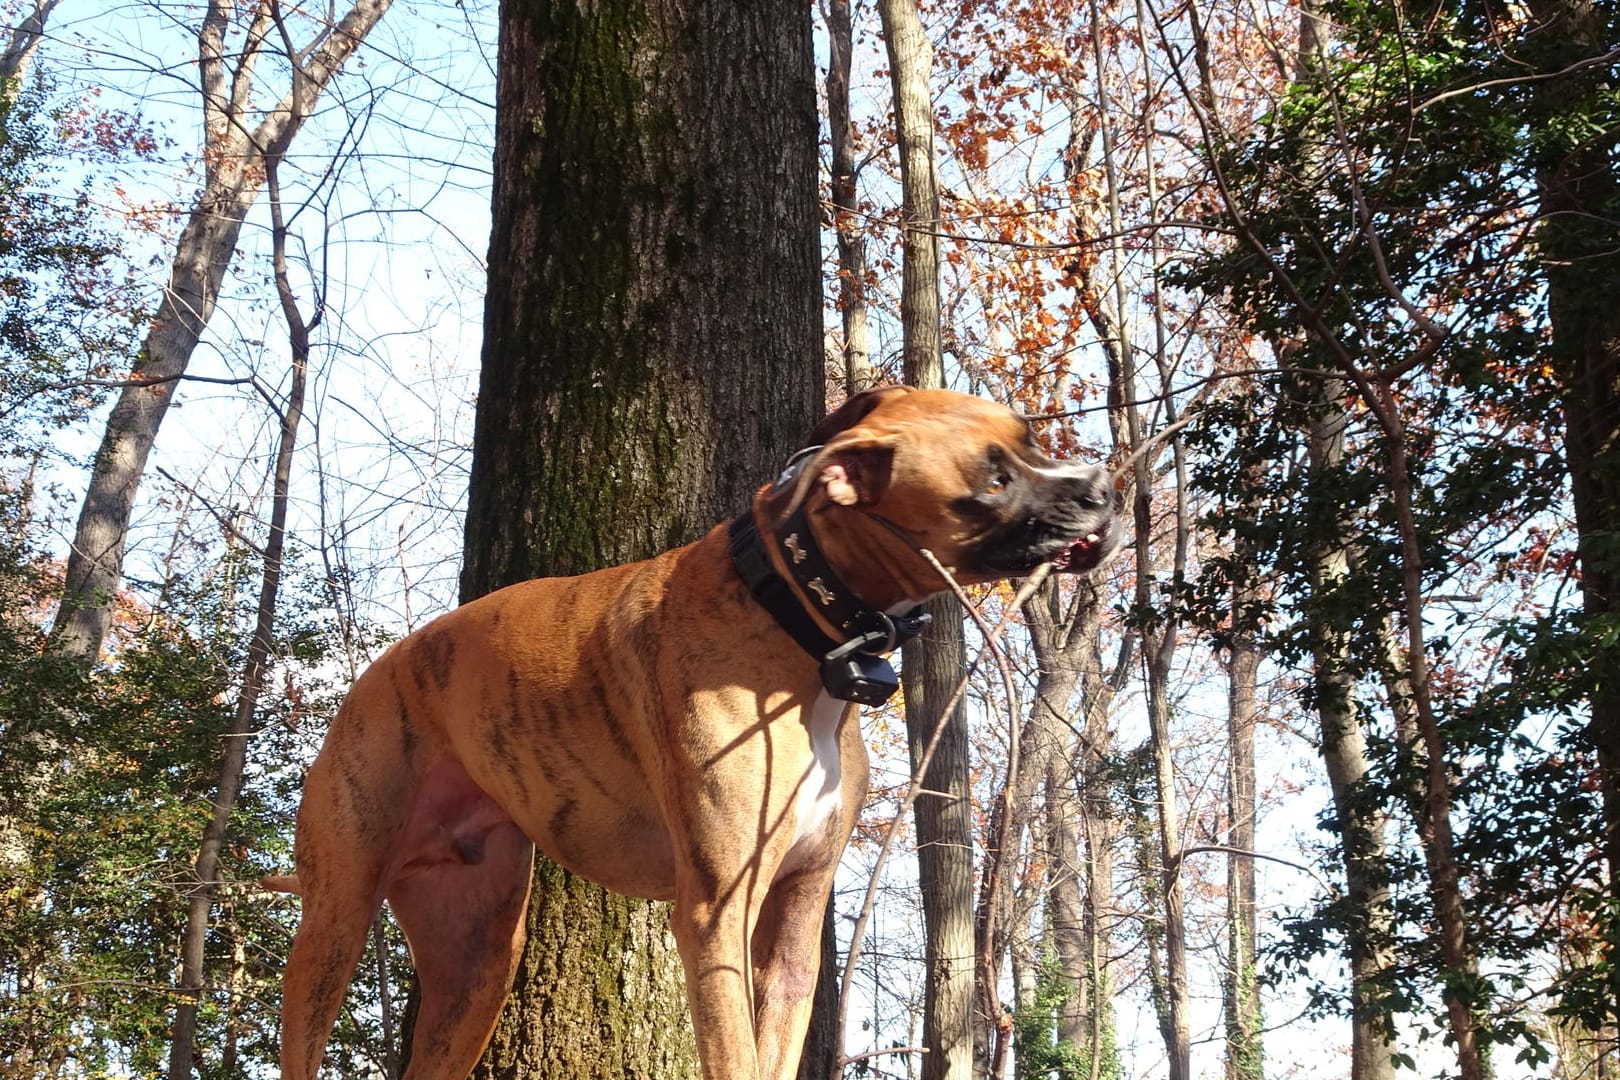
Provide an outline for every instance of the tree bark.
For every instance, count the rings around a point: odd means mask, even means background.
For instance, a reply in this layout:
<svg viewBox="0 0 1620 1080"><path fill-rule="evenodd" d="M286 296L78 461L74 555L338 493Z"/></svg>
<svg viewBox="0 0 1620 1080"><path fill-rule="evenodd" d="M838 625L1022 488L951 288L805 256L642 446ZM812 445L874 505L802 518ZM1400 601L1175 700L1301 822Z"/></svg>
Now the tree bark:
<svg viewBox="0 0 1620 1080"><path fill-rule="evenodd" d="M1535 163L1539 217L1537 248L1546 277L1552 360L1560 382L1566 426L1564 440L1577 528L1584 615L1592 642L1613 641L1612 624L1620 608L1620 549L1615 538L1620 509L1620 317L1613 300L1620 278L1613 255L1620 195L1611 128L1602 134L1584 134L1572 145L1549 133ZM1584 0L1538 0L1530 5L1539 25L1533 37L1540 71L1565 73L1534 83L1532 123L1544 132L1601 99L1613 78L1611 63L1571 72L1573 65L1601 54L1608 47L1600 7ZM1604 818L1603 850L1612 907L1620 902L1620 685L1607 676L1618 662L1613 645L1599 645L1591 670L1606 673L1590 688L1588 735L1597 752ZM1605 1040L1615 1039L1613 1025L1620 1022L1620 973L1609 973ZM1620 919L1611 913L1602 922L1607 955L1620 951Z"/></svg>
<svg viewBox="0 0 1620 1080"><path fill-rule="evenodd" d="M830 191L838 253L838 306L843 332L843 383L850 396L878 384L879 372L870 355L866 294L866 235L859 208L855 134L849 98L853 43L851 0L829 0L828 13L829 65L826 86L831 152Z"/></svg>
<svg viewBox="0 0 1620 1080"><path fill-rule="evenodd" d="M1131 504L1135 531L1136 583L1134 593L1147 685L1147 707L1155 787L1158 849L1164 919L1161 1029L1165 1038L1170 1080L1191 1080L1190 995L1186 952L1185 893L1181 869L1181 841L1175 765L1170 728L1172 714L1169 681L1178 640L1178 617L1173 604L1158 604L1152 588L1157 574L1153 512L1155 468L1139 406L1140 381L1136 350L1132 349L1127 325L1119 170L1112 125L1101 85L1105 68L1100 34L1092 34L1092 43L1101 117L1100 125L1114 294L1112 313L1099 303L1092 321L1113 331L1114 345L1105 344L1110 380L1110 413L1120 413L1132 462ZM1174 504L1169 571L1175 583L1185 580L1190 530L1186 468L1180 440L1172 440L1174 488L1168 493ZM1158 389L1142 396L1162 396L1162 417L1167 428L1177 422L1164 324L1155 281L1149 283L1155 330L1154 358L1158 371ZM1148 154L1148 202L1157 202L1157 179ZM1150 237L1151 271L1156 280L1159 265L1156 240ZM1102 25L1097 2L1090 5L1094 23Z"/></svg>
<svg viewBox="0 0 1620 1080"><path fill-rule="evenodd" d="M1395 1071L1393 1034L1378 985L1391 964L1394 922L1385 837L1387 814L1365 790L1370 767L1351 666L1349 633L1332 618L1333 597L1349 575L1350 523L1335 517L1330 532L1313 545L1308 556L1311 604L1308 631L1312 656L1312 690L1321 736L1320 748L1334 804L1344 870L1347 914L1346 948L1351 980L1351 1080L1392 1080ZM1308 466L1317 475L1340 468L1345 453L1346 389L1343 380L1311 380L1306 434ZM1303 84L1318 80L1330 30L1319 0L1304 0L1301 10L1293 81Z"/></svg>
<svg viewBox="0 0 1620 1080"><path fill-rule="evenodd" d="M1113 703L1121 682L1105 674L1098 642L1098 628L1086 629L1089 653L1082 679L1085 720L1081 749L1081 818L1085 844L1086 874L1081 927L1084 950L1070 978L1083 977L1091 997L1082 1038L1090 1073L1080 1080L1095 1080L1118 1073L1112 987L1108 969L1112 954L1112 928L1115 923L1113 878L1114 844L1120 830L1120 815L1112 797L1110 752L1112 736L1109 724ZM1082 581L1080 603L1094 610L1093 620L1099 622L1103 604L1101 587L1094 578ZM1126 633L1115 674L1120 677L1127 670L1132 638Z"/></svg>
<svg viewBox="0 0 1620 1080"><path fill-rule="evenodd" d="M189 1080L195 1069L195 1034L204 985L206 949L214 892L230 818L242 786L249 737L270 664L282 570L293 458L301 421L310 352L310 324L302 315L288 275L287 233L277 180L277 165L291 138L293 126L280 133L265 158L266 181L270 190L274 276L288 334L291 357L291 380L281 419L273 477L271 517L263 554L263 571L254 632L249 644L236 710L225 732L212 815L204 831L195 865L182 943L178 1004L172 1032L168 1073L169 1080ZM301 91L295 94L294 111L303 114L311 100Z"/></svg>
<svg viewBox="0 0 1620 1080"><path fill-rule="evenodd" d="M1046 822L1043 832L1047 870L1049 932L1068 995L1056 1018L1056 1042L1071 1046L1090 1072L1073 1080L1097 1080L1112 1062L1112 1001L1104 968L1110 948L1107 930L1112 893L1112 843L1115 832L1105 769L1114 688L1103 675L1099 641L1104 598L1095 578L1076 580L1067 611L1059 614L1060 584L1051 578L1023 609L1039 671L1025 756L1024 772L1044 785ZM1083 720L1078 739L1069 736L1073 723L1066 707L1078 690ZM1022 793L1015 805L1026 805L1034 798L1033 791ZM1082 832L1086 838L1084 864L1077 838ZM1074 794L1076 767L1079 771L1079 795Z"/></svg>
<svg viewBox="0 0 1620 1080"><path fill-rule="evenodd" d="M0 88L0 94L9 99L13 97L42 39L49 17L61 0L34 0L33 8L12 28L4 49L0 54L0 80L10 84Z"/></svg>
<svg viewBox="0 0 1620 1080"><path fill-rule="evenodd" d="M971 792L968 780L967 711L960 705L944 718L939 713L966 667L961 605L944 594L927 603L935 621L927 634L903 647L906 722L914 770L937 725L945 727L914 809L925 934L925 983L922 1080L967 1080L973 1069L974 938ZM889 55L901 173L903 262L901 307L905 382L923 389L944 386L941 340L939 201L930 87L932 55L914 0L880 0L878 10Z"/></svg>
<svg viewBox="0 0 1620 1080"><path fill-rule="evenodd" d="M565 0L509 0L501 5L493 232L462 588L464 601L523 578L574 573L647 556L688 540L748 506L755 488L772 477L821 413L823 389L817 233L815 75L808 10L785 3L692 5L665 0L634 0L584 7ZM537 871L527 945L511 998L475 1076L492 1078L677 1077L695 1075L696 1063L665 906L617 897L547 864Z"/></svg>
<svg viewBox="0 0 1620 1080"><path fill-rule="evenodd" d="M924 791L914 805L919 867L919 890L923 908L925 980L922 1045L928 1048L920 1069L924 1080L964 1080L973 1075L974 927L972 804L968 773L969 755L965 709L959 704L943 722L945 726L924 781ZM929 602L934 621L924 641L912 641L904 649L903 672L908 739L914 773L946 702L964 671L965 643L960 605L950 596Z"/></svg>
<svg viewBox="0 0 1620 1080"><path fill-rule="evenodd" d="M1223 989L1226 1013L1226 1045L1225 1074L1228 1080L1260 1080L1263 1074L1262 1025L1255 947L1258 929L1254 857L1243 853L1255 851L1257 806L1255 762L1256 685L1261 656L1252 620L1257 597L1253 582L1243 582L1233 589L1232 636L1227 663L1228 690L1229 822L1228 845L1236 851L1228 859L1228 957ZM1254 567L1252 544L1240 540L1235 555L1239 567Z"/></svg>
<svg viewBox="0 0 1620 1080"><path fill-rule="evenodd" d="M1314 606L1308 617L1312 656L1312 690L1321 731L1321 751L1334 803L1345 875L1348 918L1347 947L1352 987L1352 1047L1351 1080L1393 1080L1395 1044L1377 994L1379 977L1388 967L1393 924L1385 842L1386 816L1365 790L1370 765L1357 707L1347 634L1329 618L1333 597L1348 575L1348 524L1340 522L1335 538L1318 541L1310 554L1310 591ZM1307 460L1313 473L1337 469L1344 456L1344 387L1340 380L1315 381L1307 432Z"/></svg>
<svg viewBox="0 0 1620 1080"><path fill-rule="evenodd" d="M259 194L267 148L290 143L322 90L389 7L392 0L358 0L293 70L293 88L252 126L251 75L280 12L279 0L258 0L243 43L227 43L232 7L228 0L210 0L199 34L199 65L204 114L204 184L178 241L168 282L126 386L112 408L93 466L68 558L62 603L51 633L52 649L89 667L97 660L110 620L114 596L119 583L130 516L152 444L213 310L247 212ZM294 109L294 94L304 95L304 109ZM235 69L228 69L229 57L237 57Z"/></svg>
<svg viewBox="0 0 1620 1080"><path fill-rule="evenodd" d="M1170 736L1169 674L1175 646L1174 624L1144 632L1143 642L1148 674L1148 706L1157 806L1157 832L1162 870L1162 896L1164 924L1164 982L1166 1051L1169 1059L1169 1080L1191 1080L1190 990L1188 980L1184 884L1182 880L1180 826L1175 767ZM1140 537L1151 528L1145 509L1146 499L1138 495L1137 522Z"/></svg>

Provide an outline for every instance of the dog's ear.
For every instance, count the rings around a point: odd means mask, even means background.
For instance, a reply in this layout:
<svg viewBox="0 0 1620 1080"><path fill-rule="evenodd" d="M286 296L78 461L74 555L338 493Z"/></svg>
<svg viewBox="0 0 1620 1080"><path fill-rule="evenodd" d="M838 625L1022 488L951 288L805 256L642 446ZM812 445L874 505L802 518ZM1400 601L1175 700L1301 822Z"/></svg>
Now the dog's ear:
<svg viewBox="0 0 1620 1080"><path fill-rule="evenodd" d="M772 515L779 524L800 507L818 488L824 491L829 500L843 506L869 505L881 499L889 484L894 453L899 441L898 436L857 429L838 434L805 463L786 491L778 494Z"/></svg>
<svg viewBox="0 0 1620 1080"><path fill-rule="evenodd" d="M791 478L779 479L770 493L772 518L779 523L796 511L819 485L831 501L845 506L876 502L887 487L896 439L860 428L863 420L888 399L913 392L911 387L895 385L872 388L853 395L816 426L809 438L811 455Z"/></svg>
<svg viewBox="0 0 1620 1080"><path fill-rule="evenodd" d="M887 399L913 392L913 387L899 385L872 388L853 395L818 424L811 433L806 445L825 445L831 443L837 435L855 427L870 413Z"/></svg>
<svg viewBox="0 0 1620 1080"><path fill-rule="evenodd" d="M816 483L820 484L830 500L844 506L869 505L879 501L888 488L898 438L893 435L875 435L856 429L836 437L827 445L814 464L817 470Z"/></svg>

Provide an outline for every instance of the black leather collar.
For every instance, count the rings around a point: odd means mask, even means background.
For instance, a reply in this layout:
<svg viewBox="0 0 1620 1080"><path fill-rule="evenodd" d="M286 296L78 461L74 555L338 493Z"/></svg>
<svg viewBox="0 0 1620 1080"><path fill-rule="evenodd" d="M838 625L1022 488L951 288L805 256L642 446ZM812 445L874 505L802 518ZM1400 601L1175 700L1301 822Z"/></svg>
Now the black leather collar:
<svg viewBox="0 0 1620 1080"><path fill-rule="evenodd" d="M828 636L817 624L794 591L775 568L750 511L736 517L729 526L730 547L733 563L753 595L808 654L822 663L823 684L834 697L873 705L887 699L898 685L884 656L924 631L931 619L920 605L896 616L872 609L839 578L821 552L801 506L769 536L806 601L817 604L818 614L845 636L841 641ZM777 482L778 488L793 480L807 455L795 460Z"/></svg>

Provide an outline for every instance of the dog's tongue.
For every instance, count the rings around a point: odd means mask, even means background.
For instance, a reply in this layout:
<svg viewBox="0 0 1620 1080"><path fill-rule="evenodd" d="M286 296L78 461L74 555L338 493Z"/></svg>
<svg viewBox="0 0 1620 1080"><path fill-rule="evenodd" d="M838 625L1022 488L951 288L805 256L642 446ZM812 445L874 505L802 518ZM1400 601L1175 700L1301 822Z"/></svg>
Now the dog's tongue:
<svg viewBox="0 0 1620 1080"><path fill-rule="evenodd" d="M1063 571L1086 561L1088 555L1101 543L1101 536L1094 532L1076 540L1053 560L1054 570Z"/></svg>

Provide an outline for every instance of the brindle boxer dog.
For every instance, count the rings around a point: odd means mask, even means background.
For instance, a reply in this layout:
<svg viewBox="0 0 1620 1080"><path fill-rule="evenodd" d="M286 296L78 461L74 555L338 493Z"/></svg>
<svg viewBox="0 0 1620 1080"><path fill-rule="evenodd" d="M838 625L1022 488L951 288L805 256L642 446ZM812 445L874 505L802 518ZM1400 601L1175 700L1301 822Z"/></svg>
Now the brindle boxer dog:
<svg viewBox="0 0 1620 1080"><path fill-rule="evenodd" d="M534 848L609 890L675 902L672 921L706 1080L794 1077L818 971L820 923L836 869L867 788L868 766L853 703L883 700L894 678L882 656L924 624L909 607L947 585L917 550L926 548L965 585L1023 574L1046 562L1068 572L1093 569L1118 542L1112 488L1097 468L1054 462L1038 449L1026 421L1003 407L958 393L887 387L856 396L820 424L806 449L737 521L654 559L570 578L527 581L463 605L394 645L355 682L307 776L296 830L296 876L265 883L302 894L302 921L285 971L281 1059L285 1080L312 1080L375 912L386 898L409 941L422 992L407 1080L466 1077L489 1038L519 959Z"/></svg>

